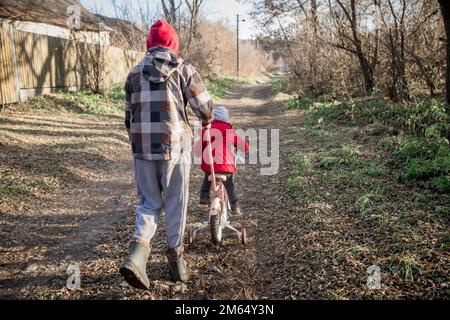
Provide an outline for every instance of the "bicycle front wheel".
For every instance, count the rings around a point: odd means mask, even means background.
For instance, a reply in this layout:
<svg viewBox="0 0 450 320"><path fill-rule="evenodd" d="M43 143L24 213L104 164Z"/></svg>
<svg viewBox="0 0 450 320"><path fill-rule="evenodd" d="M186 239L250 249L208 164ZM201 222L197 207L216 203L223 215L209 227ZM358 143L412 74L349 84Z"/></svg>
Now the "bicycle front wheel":
<svg viewBox="0 0 450 320"><path fill-rule="evenodd" d="M210 227L211 239L213 244L217 245L221 243L223 233L224 225L224 217L226 220L227 212L227 207L222 208L219 197L213 200L211 211L214 210L214 214L211 214L210 219Z"/></svg>
<svg viewBox="0 0 450 320"><path fill-rule="evenodd" d="M223 228L221 224L221 214L219 214L211 216L210 222L210 226L211 238L213 244L217 245L221 243L223 231Z"/></svg>

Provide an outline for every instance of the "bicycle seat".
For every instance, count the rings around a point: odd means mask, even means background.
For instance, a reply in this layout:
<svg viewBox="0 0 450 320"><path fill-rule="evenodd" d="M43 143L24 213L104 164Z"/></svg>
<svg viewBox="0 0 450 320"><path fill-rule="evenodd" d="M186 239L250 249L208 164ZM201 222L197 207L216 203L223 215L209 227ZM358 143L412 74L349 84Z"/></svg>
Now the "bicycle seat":
<svg viewBox="0 0 450 320"><path fill-rule="evenodd" d="M221 180L222 182L226 182L227 178L225 175L216 174L215 176L216 180ZM210 175L208 179L210 181L212 181L212 175Z"/></svg>

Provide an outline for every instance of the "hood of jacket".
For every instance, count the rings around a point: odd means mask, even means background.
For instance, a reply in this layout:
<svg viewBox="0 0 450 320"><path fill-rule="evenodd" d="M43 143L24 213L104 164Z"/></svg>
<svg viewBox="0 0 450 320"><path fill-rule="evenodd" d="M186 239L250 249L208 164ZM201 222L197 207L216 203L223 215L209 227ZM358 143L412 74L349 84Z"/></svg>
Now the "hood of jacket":
<svg viewBox="0 0 450 320"><path fill-rule="evenodd" d="M166 81L171 75L174 72L182 65L183 61L182 59L177 57L170 49L163 47L158 46L150 49L146 54L140 65L140 71L146 79L152 82L157 83L161 83Z"/></svg>
<svg viewBox="0 0 450 320"><path fill-rule="evenodd" d="M230 129L234 129L233 125L230 123L219 120L213 120L211 124L211 128L216 129L223 131Z"/></svg>

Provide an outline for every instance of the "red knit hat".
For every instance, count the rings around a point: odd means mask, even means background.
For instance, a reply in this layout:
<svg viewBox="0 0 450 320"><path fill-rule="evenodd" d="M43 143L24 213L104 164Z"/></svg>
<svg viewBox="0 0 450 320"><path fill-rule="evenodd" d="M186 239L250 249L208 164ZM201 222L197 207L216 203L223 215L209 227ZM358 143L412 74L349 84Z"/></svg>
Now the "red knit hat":
<svg viewBox="0 0 450 320"><path fill-rule="evenodd" d="M166 47L171 49L174 53L178 55L179 51L179 38L176 32L172 26L164 20L160 19L151 27L147 41L147 50L153 47L158 46Z"/></svg>

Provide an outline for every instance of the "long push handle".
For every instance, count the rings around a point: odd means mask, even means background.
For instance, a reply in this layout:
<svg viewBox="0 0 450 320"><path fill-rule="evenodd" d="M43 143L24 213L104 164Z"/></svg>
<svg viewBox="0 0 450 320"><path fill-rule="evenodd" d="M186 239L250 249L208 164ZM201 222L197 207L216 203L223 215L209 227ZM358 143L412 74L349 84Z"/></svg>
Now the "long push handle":
<svg viewBox="0 0 450 320"><path fill-rule="evenodd" d="M211 139L210 133L210 129L209 127L206 131L207 142L208 146L208 154L210 166L210 168L212 179L212 184L214 192L217 192L217 188L215 176L214 165L212 152Z"/></svg>

